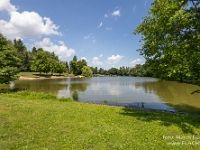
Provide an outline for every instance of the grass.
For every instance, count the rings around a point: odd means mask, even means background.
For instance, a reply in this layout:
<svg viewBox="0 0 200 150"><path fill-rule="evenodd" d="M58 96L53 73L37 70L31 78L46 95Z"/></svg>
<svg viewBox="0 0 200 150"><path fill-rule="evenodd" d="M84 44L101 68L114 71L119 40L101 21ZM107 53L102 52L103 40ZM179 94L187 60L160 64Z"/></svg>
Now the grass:
<svg viewBox="0 0 200 150"><path fill-rule="evenodd" d="M158 112L159 111L145 111L102 105L91 104L75 102L68 99L57 99L54 95L48 94L23 91L22 92L12 93L0 94L0 149L19 149L21 150L26 149L31 150L40 149L57 150L64 149L68 150L92 149L96 150L109 149L109 150L114 149L130 150L130 149L142 150L157 149L155 150L166 149L184 149L191 150L199 149L200 143L200 120L199 116L193 116L178 114Z"/></svg>

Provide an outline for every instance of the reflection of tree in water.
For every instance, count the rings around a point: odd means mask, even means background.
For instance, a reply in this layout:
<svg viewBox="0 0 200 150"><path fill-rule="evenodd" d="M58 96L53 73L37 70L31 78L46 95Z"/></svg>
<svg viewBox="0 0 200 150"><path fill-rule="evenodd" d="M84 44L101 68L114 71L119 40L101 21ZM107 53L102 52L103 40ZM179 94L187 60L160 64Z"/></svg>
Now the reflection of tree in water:
<svg viewBox="0 0 200 150"><path fill-rule="evenodd" d="M191 92L198 88L197 87L197 86L189 84L175 82L173 81L160 81L156 82L145 82L139 85L143 87L146 93L150 93L152 92L158 95L163 102L167 103L172 106L176 109L182 111L187 111L191 112L200 113L200 94L191 94Z"/></svg>
<svg viewBox="0 0 200 150"><path fill-rule="evenodd" d="M32 91L41 92L50 93L54 94L58 93L59 90L63 89L67 89L68 87L68 85L66 84L57 84L59 83L55 81L57 80L51 79L45 79L43 80L32 80L16 81L14 85L14 88L20 89L24 89Z"/></svg>
<svg viewBox="0 0 200 150"><path fill-rule="evenodd" d="M71 92L78 91L84 92L87 88L89 85L90 84L84 83L71 83L69 87L69 88Z"/></svg>

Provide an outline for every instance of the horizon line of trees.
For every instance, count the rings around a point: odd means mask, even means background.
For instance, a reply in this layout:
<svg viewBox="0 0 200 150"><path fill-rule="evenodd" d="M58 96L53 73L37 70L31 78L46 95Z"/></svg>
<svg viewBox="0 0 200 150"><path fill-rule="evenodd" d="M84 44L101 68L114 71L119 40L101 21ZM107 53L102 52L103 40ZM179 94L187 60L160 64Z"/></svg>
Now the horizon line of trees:
<svg viewBox="0 0 200 150"><path fill-rule="evenodd" d="M100 75L109 75L114 76L112 75L121 76L129 76L146 77L152 77L153 75L148 69L148 67L146 67L146 64L140 65L142 64L136 64L135 67L133 67L123 66L118 69L118 68L113 67L107 70L102 68L95 67L91 67L94 76L99 74Z"/></svg>
<svg viewBox="0 0 200 150"><path fill-rule="evenodd" d="M71 61L60 61L58 57L54 52L50 52L43 49L44 48L40 48L36 49L34 46L31 50L28 50L21 39L14 39L13 41L7 40L1 33L1 37L5 39L4 40L9 42L16 50L16 54L15 55L18 59L18 65L17 67L19 72L30 72L34 71L42 73L48 73L50 72L51 74L56 73L63 73L63 72L72 74L77 75L81 75L82 73L82 68L87 65L87 63L85 59L78 60L77 56L75 55ZM148 75L146 70L144 69L143 65L139 64L132 68L123 66L118 69L116 68L111 68L107 70L102 68L101 67L98 71L97 67L94 67L90 66L91 69L93 73L92 74L116 75L127 76L131 75L134 76L146 76Z"/></svg>

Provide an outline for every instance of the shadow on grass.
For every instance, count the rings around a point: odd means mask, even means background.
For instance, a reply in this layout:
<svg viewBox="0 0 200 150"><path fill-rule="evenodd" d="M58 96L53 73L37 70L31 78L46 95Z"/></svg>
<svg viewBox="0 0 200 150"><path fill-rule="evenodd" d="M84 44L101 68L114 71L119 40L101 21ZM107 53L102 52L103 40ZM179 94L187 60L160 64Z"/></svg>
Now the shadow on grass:
<svg viewBox="0 0 200 150"><path fill-rule="evenodd" d="M199 134L195 132L194 128L200 128L200 115L194 115L183 113L185 114L181 114L159 110L144 109L130 108L123 108L123 112L119 114L133 117L141 121L148 122L159 121L161 126L170 126L174 125L178 127L182 130L183 133L190 133L195 135L196 133L197 135ZM196 109L198 109L190 106L191 108ZM181 106L177 106L175 107L179 107Z"/></svg>
<svg viewBox="0 0 200 150"><path fill-rule="evenodd" d="M1 88L0 91L0 93L8 93L21 91L28 90L24 88L25 89L17 88L12 89L6 88Z"/></svg>

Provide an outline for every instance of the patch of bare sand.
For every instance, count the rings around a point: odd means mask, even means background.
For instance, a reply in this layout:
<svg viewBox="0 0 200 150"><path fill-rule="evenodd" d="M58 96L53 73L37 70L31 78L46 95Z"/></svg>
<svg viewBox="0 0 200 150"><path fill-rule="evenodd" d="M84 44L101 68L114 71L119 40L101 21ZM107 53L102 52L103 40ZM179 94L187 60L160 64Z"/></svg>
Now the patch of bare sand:
<svg viewBox="0 0 200 150"><path fill-rule="evenodd" d="M85 76L71 76L73 77L69 76L38 76L32 77L20 76L18 80L32 80L45 79L54 79L59 78L57 79L61 78L59 79L66 78L82 78Z"/></svg>

